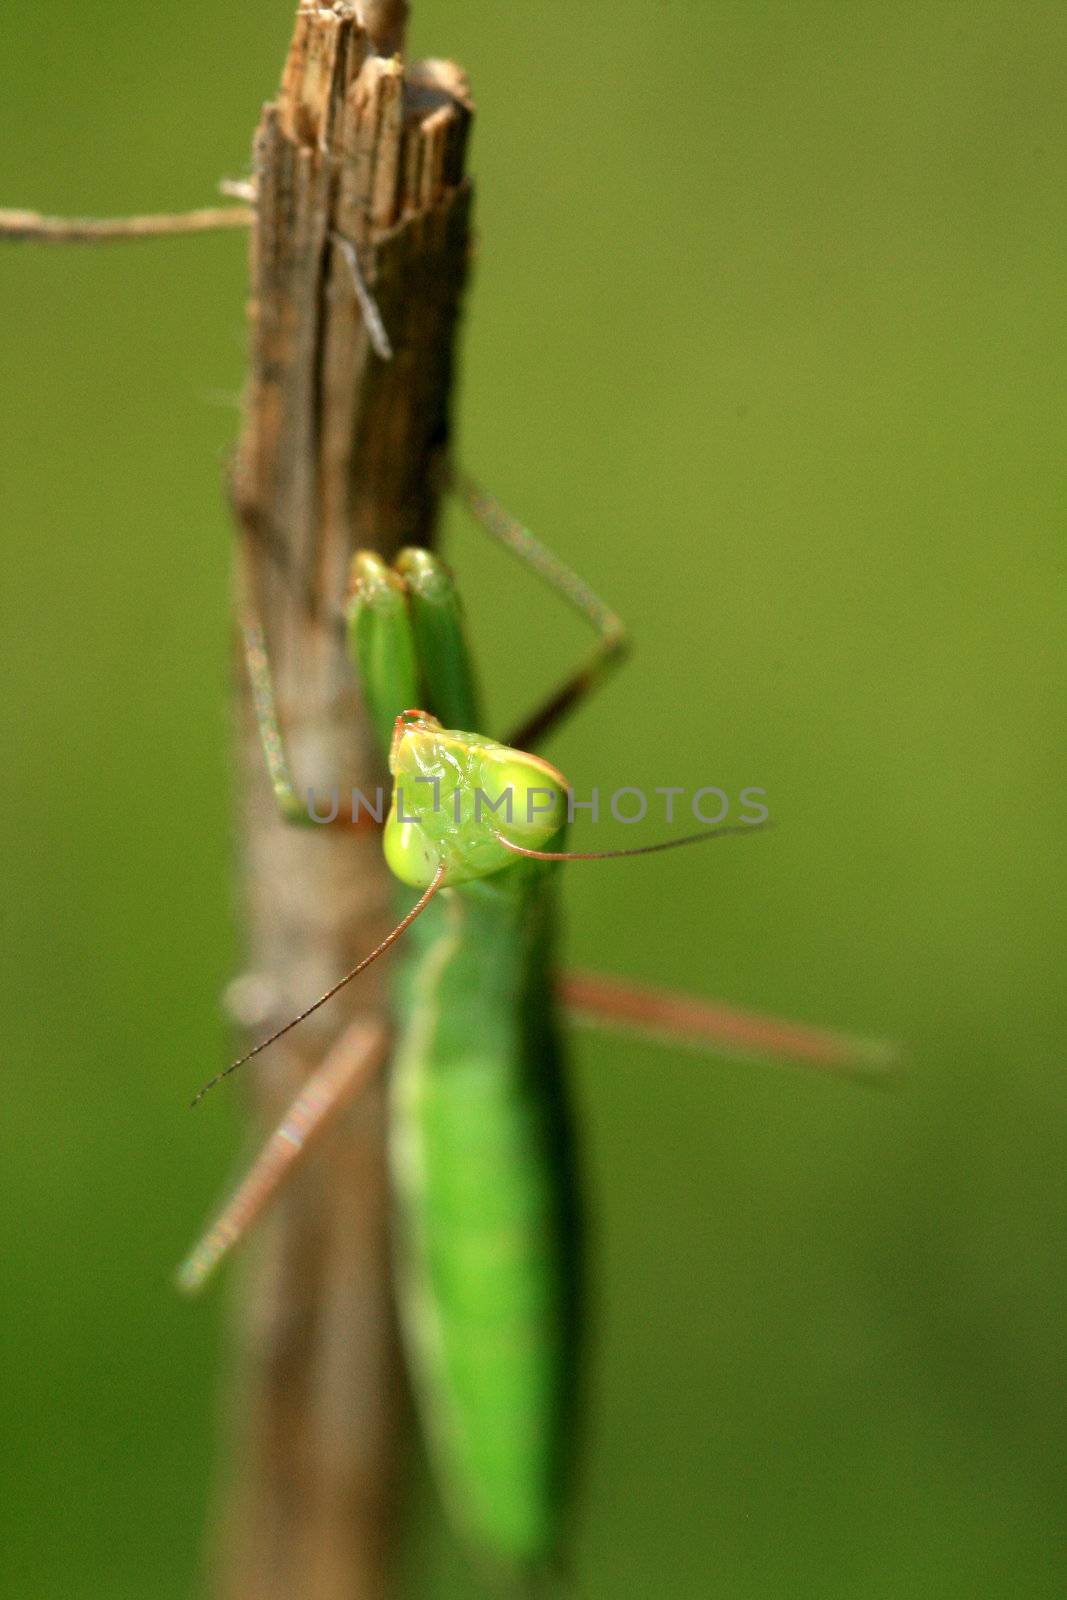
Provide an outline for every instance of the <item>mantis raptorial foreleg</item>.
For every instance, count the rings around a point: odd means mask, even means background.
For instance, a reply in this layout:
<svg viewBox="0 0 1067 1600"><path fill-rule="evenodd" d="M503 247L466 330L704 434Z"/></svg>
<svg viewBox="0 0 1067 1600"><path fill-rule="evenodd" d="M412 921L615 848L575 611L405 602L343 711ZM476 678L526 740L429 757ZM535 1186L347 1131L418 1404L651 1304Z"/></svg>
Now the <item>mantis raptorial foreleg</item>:
<svg viewBox="0 0 1067 1600"><path fill-rule="evenodd" d="M353 560L346 614L349 653L354 665L361 668L364 699L382 751L388 751L397 714L418 706L432 711L447 727L476 728L482 723L479 700L455 582L443 561L427 550L410 548L401 552L392 568L373 552L359 552Z"/></svg>

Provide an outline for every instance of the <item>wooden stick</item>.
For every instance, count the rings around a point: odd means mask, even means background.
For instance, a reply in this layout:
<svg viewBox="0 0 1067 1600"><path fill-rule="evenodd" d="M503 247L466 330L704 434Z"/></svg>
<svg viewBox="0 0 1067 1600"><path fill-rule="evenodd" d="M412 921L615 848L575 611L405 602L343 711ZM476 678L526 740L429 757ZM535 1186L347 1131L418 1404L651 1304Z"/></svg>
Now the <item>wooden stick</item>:
<svg viewBox="0 0 1067 1600"><path fill-rule="evenodd" d="M365 7L377 31L372 39L354 0L301 7L278 98L264 108L254 144L250 371L230 488L272 664L279 712L300 787L370 791L385 778L335 628L353 548L366 545L389 557L402 543L431 543L437 511L435 457L446 441L455 326L469 253L469 189L462 172L471 105L461 72L445 62L405 68L378 46L397 43L403 6ZM389 1543L394 1530L400 1379L390 1288L383 1091L370 1086L274 1208L238 1309L237 1420L215 1588L224 1600L381 1600L387 1591ZM392 896L377 840L284 826L275 812L240 667L241 857L250 971L274 1000L255 1026L284 1021L376 944L390 923ZM256 1124L271 1128L344 1028L382 1015L382 976L376 968L265 1055L255 1078ZM351 252L387 331L391 360L379 356L353 276Z"/></svg>
<svg viewBox="0 0 1067 1600"><path fill-rule="evenodd" d="M54 243L103 243L116 241L153 239L170 235L248 228L254 220L254 212L246 206L201 209L183 213L139 215L121 218L69 218L45 215L32 211L0 208L0 240Z"/></svg>

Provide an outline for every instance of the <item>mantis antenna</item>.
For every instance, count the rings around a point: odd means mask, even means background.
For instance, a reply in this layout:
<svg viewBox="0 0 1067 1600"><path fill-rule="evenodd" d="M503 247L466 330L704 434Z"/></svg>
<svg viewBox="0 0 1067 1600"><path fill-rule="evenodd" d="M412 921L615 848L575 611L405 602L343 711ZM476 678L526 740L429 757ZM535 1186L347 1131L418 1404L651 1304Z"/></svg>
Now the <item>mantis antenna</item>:
<svg viewBox="0 0 1067 1600"><path fill-rule="evenodd" d="M353 979L369 967L395 943L425 909L441 887L446 868L443 861L438 867L430 884L415 905L378 946L310 1005L269 1036L260 1041L244 1055L233 1062L204 1085L190 1102L194 1108L213 1087L263 1051L320 1008Z"/></svg>
<svg viewBox="0 0 1067 1600"><path fill-rule="evenodd" d="M728 825L647 845L621 849L588 852L576 851L542 851L517 844L494 830L496 839L508 850L523 857L545 861L569 861L600 860L651 854L730 835L740 835L766 830L774 824L767 822L754 822L747 824Z"/></svg>

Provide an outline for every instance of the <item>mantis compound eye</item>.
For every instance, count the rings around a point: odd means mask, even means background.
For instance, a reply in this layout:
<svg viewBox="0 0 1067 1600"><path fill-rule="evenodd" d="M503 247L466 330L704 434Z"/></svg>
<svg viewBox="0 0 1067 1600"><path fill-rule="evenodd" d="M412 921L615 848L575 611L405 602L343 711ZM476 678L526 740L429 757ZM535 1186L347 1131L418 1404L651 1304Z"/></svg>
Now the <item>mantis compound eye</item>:
<svg viewBox="0 0 1067 1600"><path fill-rule="evenodd" d="M395 803L386 822L383 845L386 862L390 870L402 883L415 887L423 887L431 881L439 861L438 854L418 821L405 822L398 819Z"/></svg>

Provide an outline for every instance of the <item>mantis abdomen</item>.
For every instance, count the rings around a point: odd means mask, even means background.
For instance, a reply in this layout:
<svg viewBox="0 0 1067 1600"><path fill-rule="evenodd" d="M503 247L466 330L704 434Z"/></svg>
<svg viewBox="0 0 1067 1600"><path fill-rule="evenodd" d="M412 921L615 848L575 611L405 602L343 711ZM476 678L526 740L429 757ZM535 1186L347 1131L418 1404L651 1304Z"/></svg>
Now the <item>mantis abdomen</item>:
<svg viewBox="0 0 1067 1600"><path fill-rule="evenodd" d="M396 1194L398 1295L412 1377L442 1492L478 1546L500 1562L524 1565L544 1559L557 1541L561 1472L574 1376L573 1297L574 1206L558 1071L559 1054L546 966L547 920L544 874L521 864L494 882L457 887L423 922L400 976L402 1030L393 1073L391 1155Z"/></svg>

